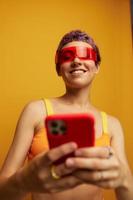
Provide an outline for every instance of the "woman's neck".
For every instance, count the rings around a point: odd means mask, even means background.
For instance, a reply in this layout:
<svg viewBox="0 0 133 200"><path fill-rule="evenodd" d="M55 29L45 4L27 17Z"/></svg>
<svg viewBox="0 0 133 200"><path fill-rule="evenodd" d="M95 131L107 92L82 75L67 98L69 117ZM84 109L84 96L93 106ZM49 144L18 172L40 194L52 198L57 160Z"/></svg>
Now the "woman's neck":
<svg viewBox="0 0 133 200"><path fill-rule="evenodd" d="M66 88L66 93L60 98L66 102L66 103L75 105L76 107L76 105L80 107L91 106L90 99L90 87L88 90L88 86L87 88L78 89L74 88L75 89L71 88L73 89L69 88Z"/></svg>

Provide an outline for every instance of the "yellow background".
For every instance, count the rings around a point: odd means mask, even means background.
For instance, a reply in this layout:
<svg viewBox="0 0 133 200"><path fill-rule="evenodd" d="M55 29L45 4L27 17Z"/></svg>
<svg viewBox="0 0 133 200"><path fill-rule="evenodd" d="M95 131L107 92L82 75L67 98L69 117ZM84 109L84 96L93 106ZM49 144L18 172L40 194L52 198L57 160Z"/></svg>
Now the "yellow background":
<svg viewBox="0 0 133 200"><path fill-rule="evenodd" d="M102 62L100 72L93 84L92 93L92 100L96 106L119 118L123 126L125 133L125 143L127 156L131 167L133 170L133 158L132 151L133 131L132 126L133 122L132 118L133 110L133 83L132 46L131 29L129 0L97 0L93 1L89 0L46 0L0 0L0 149L0 165L1 165L11 142L18 117L23 107L28 101L48 97L57 96L63 93L64 87L60 78L58 78L55 72L54 57L55 51L59 41L65 33L73 29L82 29L89 33L95 40L101 50ZM114 200L113 192L107 191L106 196L108 200Z"/></svg>

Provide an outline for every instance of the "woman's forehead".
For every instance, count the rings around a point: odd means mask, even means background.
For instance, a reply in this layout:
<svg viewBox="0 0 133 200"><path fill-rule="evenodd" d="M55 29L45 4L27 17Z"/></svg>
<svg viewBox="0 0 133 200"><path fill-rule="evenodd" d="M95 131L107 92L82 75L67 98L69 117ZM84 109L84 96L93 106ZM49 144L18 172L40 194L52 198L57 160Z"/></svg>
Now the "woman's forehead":
<svg viewBox="0 0 133 200"><path fill-rule="evenodd" d="M65 45L64 45L62 49L66 47L77 46L82 46L91 48L93 47L89 44L85 42L81 41L71 41L73 42L68 43Z"/></svg>

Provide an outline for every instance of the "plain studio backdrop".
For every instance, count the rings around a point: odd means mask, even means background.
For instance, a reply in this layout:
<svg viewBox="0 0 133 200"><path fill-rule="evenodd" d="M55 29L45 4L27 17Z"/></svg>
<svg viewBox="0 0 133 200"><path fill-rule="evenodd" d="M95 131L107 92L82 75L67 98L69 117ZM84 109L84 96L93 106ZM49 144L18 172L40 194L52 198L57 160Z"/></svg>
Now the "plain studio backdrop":
<svg viewBox="0 0 133 200"><path fill-rule="evenodd" d="M100 48L102 60L100 71L93 84L91 98L94 104L102 110L119 118L123 126L125 134L125 144L127 156L131 167L133 171L133 156L132 152L133 130L132 126L133 122L133 73L132 40L131 27L130 4L130 0L97 0L93 1L87 0L51 0L47 1L43 0L0 0L0 166L4 159L12 140L16 124L21 111L26 103L32 100L48 97L57 96L62 94L64 90L64 86L62 81L56 74L55 70L54 57L57 45L63 35L67 32L74 29L80 29L85 31L93 37ZM112 191L108 190L105 195L108 200L115 199Z"/></svg>

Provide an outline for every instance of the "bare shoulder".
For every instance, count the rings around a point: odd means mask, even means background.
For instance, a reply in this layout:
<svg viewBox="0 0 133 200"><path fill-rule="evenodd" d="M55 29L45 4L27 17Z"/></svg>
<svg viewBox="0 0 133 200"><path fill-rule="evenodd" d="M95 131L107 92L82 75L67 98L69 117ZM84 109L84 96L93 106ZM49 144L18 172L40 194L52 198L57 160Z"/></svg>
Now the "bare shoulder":
<svg viewBox="0 0 133 200"><path fill-rule="evenodd" d="M122 134L123 131L122 126L120 120L116 117L109 115L108 116L108 125L110 132L114 135L117 131L117 133Z"/></svg>
<svg viewBox="0 0 133 200"><path fill-rule="evenodd" d="M45 113L45 109L43 100L33 100L35 101L31 101L27 103L24 107L24 109L25 111L33 113L34 112L35 114L35 111L37 115L38 111L44 112L42 113L44 114Z"/></svg>
<svg viewBox="0 0 133 200"><path fill-rule="evenodd" d="M28 118L30 122L31 121L36 125L46 114L46 112L43 100L33 100L35 101L31 101L26 104L23 109L21 113L20 118Z"/></svg>
<svg viewBox="0 0 133 200"><path fill-rule="evenodd" d="M19 168L22 166L27 156L27 154L30 148L34 134L35 129L36 127L42 120L45 114L45 108L44 104L42 100L38 100L36 101L32 101L26 104L23 109L18 120L12 143L10 147L7 155L3 165L0 173L4 175L4 176L8 176L12 174Z"/></svg>

